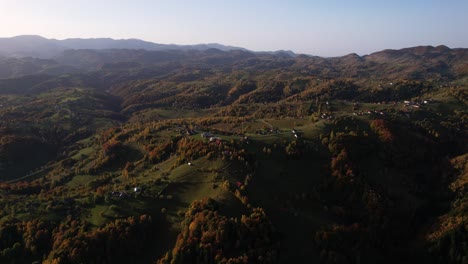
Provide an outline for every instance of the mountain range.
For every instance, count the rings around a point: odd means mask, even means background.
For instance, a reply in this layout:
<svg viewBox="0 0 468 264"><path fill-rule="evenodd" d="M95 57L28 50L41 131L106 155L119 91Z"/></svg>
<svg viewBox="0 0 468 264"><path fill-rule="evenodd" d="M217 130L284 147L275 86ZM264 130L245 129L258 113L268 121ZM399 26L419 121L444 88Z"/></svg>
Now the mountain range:
<svg viewBox="0 0 468 264"><path fill-rule="evenodd" d="M246 68L265 69L282 68L291 66L298 71L306 72L311 75L317 75L330 78L342 77L357 78L383 78L387 79L398 78L420 79L449 78L468 74L468 49L451 49L445 46L423 46L413 47L397 50L385 50L362 56L353 53L345 56L328 58L306 55L297 55L291 51L255 52L243 48L213 44L187 45L186 46L157 44L134 39L127 40L99 39L72 39L60 40L48 39L37 36L21 36L10 38L0 38L0 78L13 78L27 75L42 74L55 76L104 70L123 71L133 70L152 69L156 66L163 68L169 64L177 68L189 65L196 67L202 66L207 67L215 66L224 67L229 70Z"/></svg>
<svg viewBox="0 0 468 264"><path fill-rule="evenodd" d="M94 50L111 49L142 49L150 51L171 50L205 50L213 48L225 51L234 50L247 50L239 47L221 45L216 43L189 45L159 44L137 39L123 39L117 40L109 38L94 38L90 39L72 38L63 40L49 39L35 35L23 35L9 38L0 38L0 56L15 57L32 57L45 59L49 59L54 57L66 50L75 49L90 49Z"/></svg>
<svg viewBox="0 0 468 264"><path fill-rule="evenodd" d="M468 106L468 49L451 49L445 46L421 46L395 50L385 50L363 56L355 54L330 58L295 54L288 51L258 52L215 44L184 46L155 44L138 40L84 39L51 40L35 36L0 39L0 209L0 263L265 263L405 263L468 264Z"/></svg>

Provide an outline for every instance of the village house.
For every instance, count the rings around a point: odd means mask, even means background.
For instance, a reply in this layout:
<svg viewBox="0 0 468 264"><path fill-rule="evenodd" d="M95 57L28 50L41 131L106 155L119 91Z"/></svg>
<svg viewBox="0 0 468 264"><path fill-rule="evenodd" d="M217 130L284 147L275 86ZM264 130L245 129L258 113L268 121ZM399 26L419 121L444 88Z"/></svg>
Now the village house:
<svg viewBox="0 0 468 264"><path fill-rule="evenodd" d="M213 136L212 135L212 134L208 132L203 132L202 134L201 132L201 137L205 139L207 139Z"/></svg>

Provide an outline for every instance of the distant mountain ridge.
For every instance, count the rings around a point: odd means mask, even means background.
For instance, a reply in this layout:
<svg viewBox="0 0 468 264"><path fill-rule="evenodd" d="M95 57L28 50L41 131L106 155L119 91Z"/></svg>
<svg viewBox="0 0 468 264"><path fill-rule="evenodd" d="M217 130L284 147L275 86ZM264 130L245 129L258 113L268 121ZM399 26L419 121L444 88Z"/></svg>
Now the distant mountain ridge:
<svg viewBox="0 0 468 264"><path fill-rule="evenodd" d="M22 57L30 57L48 59L55 57L64 51L74 49L78 50L85 49L97 50L110 49L142 49L150 51L175 50L198 50L202 51L214 48L222 51L239 50L248 50L240 47L229 46L216 43L188 45L164 44L160 44L137 39L122 39L100 38L80 39L82 38L73 38L61 40L53 39L49 39L35 35L23 35L9 38L0 38L0 56L13 57L21 58Z"/></svg>
<svg viewBox="0 0 468 264"><path fill-rule="evenodd" d="M241 48L212 43L186 46L158 44L135 39L117 40L103 38L95 39L80 39L52 40L37 36L19 36L12 38L0 38L0 79L5 79L37 74L56 76L67 74L86 73L104 70L105 71L152 72L156 69L163 69L187 67L196 68L210 68L214 67L228 71L244 69L269 70L273 69L282 70L289 67L295 70L324 78L334 78L343 77L347 78L396 79L450 79L468 75L468 49L460 48L452 49L445 46L418 46L396 50L388 49L362 56L352 53L344 56L327 58L302 54L298 55L289 50L254 52Z"/></svg>

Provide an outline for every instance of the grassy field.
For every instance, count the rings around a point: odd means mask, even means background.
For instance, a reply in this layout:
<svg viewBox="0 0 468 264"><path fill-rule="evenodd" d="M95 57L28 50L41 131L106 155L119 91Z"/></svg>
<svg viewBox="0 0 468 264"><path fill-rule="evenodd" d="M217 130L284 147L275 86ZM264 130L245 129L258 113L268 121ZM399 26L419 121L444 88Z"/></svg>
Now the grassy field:
<svg viewBox="0 0 468 264"><path fill-rule="evenodd" d="M166 197L172 197L169 205L173 205L167 208L169 217L175 217L170 221L177 225L179 222L180 217L174 216L180 211L185 211L186 209L193 201L208 197L216 199L228 195L229 192L221 186L224 180L229 180L234 181L237 176L234 166L227 162L224 162L220 160L211 161L205 158L201 158L191 162L192 165L182 164L171 171L169 177L170 183L163 193Z"/></svg>
<svg viewBox="0 0 468 264"><path fill-rule="evenodd" d="M106 211L108 210L109 206L107 205L96 205L95 207L90 210L87 218L85 219L94 226L97 227L99 227L105 224L105 223L109 221L103 216Z"/></svg>
<svg viewBox="0 0 468 264"><path fill-rule="evenodd" d="M91 175L76 175L68 182L65 184L69 187L78 187L86 185L89 182L97 178L97 176Z"/></svg>
<svg viewBox="0 0 468 264"><path fill-rule="evenodd" d="M86 159L89 155L93 153L96 150L92 147L89 147L79 150L79 152L73 156L71 158L75 160L82 160Z"/></svg>

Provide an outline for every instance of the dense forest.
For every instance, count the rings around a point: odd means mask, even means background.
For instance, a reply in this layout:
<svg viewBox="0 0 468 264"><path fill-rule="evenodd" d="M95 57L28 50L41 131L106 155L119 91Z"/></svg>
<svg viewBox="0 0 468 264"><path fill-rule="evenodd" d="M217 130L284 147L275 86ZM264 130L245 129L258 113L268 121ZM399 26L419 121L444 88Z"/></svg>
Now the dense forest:
<svg viewBox="0 0 468 264"><path fill-rule="evenodd" d="M241 49L105 50L68 50L48 59L0 57L0 220L0 263L359 263L468 263L468 50L429 46L383 51L364 56L353 54L341 57L326 58L286 53L256 53Z"/></svg>

